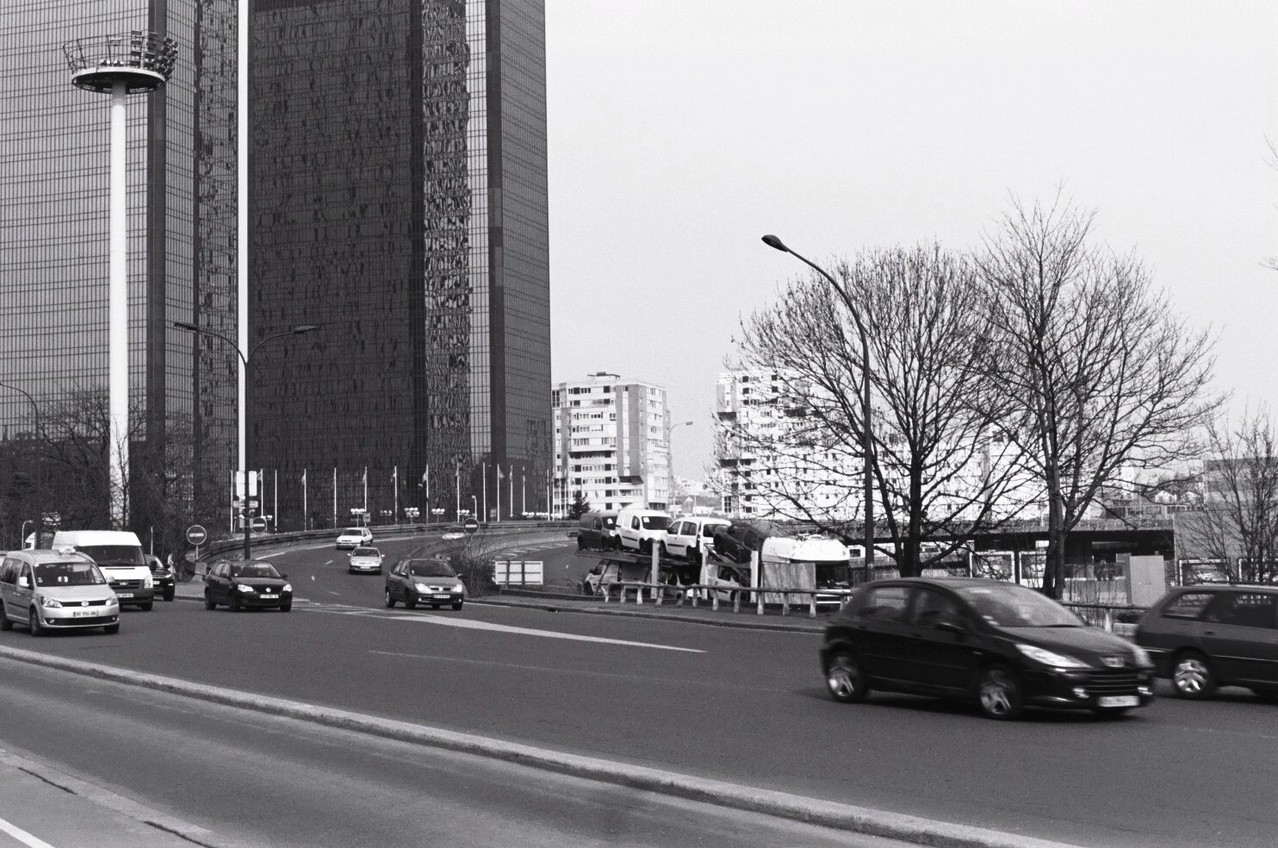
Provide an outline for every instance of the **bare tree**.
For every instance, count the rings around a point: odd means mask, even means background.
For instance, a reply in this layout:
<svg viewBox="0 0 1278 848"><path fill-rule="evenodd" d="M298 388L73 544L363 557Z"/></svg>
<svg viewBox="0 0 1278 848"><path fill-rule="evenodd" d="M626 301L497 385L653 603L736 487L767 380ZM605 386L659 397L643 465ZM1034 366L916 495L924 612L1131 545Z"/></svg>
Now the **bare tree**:
<svg viewBox="0 0 1278 848"><path fill-rule="evenodd" d="M1093 216L1063 206L1024 208L1016 203L978 262L987 288L986 308L993 319L982 350L987 357L986 378L989 385L1018 406L1019 413L1003 419L1003 428L1042 481L1047 499L1049 541L1043 591L1058 598L1063 591L1066 540L1103 488L1124 481L1124 473L1143 468L1160 468L1198 452L1195 434L1219 406L1220 399L1209 395L1213 344L1207 332L1190 330L1172 316L1165 298L1156 291L1136 258L1117 256L1089 244Z"/></svg>
<svg viewBox="0 0 1278 848"><path fill-rule="evenodd" d="M1178 524L1178 547L1183 556L1217 562L1232 582L1270 583L1278 577L1278 438L1269 412L1263 409L1255 413L1245 412L1236 427L1219 420L1209 425L1209 458L1205 460L1200 483L1202 510L1182 514Z"/></svg>
<svg viewBox="0 0 1278 848"><path fill-rule="evenodd" d="M901 574L918 574L924 565L947 556L1018 509L1012 495L1020 467L1018 451L998 436L999 396L986 392L978 366L984 362L977 340L988 335L987 318L979 309L978 279L970 262L933 245L866 254L851 265L841 262L836 271L866 330L873 401L871 423L876 496ZM860 340L842 302L820 278L792 283L776 305L745 322L738 357L740 367L777 373L781 386L760 426L728 428L725 432L755 456L754 485L787 505L791 515L850 539L859 505L855 486L844 486L838 503L821 503L815 499L820 483L845 482L850 469L861 466L865 427L857 388L865 366ZM924 555L923 541L940 540Z"/></svg>

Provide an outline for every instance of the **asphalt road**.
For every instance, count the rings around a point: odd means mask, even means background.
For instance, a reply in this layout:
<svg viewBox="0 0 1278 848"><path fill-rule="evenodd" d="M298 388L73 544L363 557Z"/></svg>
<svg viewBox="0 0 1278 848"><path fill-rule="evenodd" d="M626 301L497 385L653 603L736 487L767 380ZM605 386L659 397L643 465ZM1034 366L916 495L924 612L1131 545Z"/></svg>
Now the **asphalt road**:
<svg viewBox="0 0 1278 848"><path fill-rule="evenodd" d="M815 659L819 636L468 604L462 612L385 610L378 576L346 574L345 555L326 547L283 553L273 558L289 575L300 599L290 614L209 612L190 602L159 604L152 613L128 613L118 637L68 635L35 641L20 631L0 634L0 643L244 690L811 797L1085 845L1127 846L1273 846L1278 824L1278 712L1237 691L1208 704L1163 699L1123 720L1100 720L1089 714L1039 713L1013 725L982 720L972 708L901 696L875 696L865 705L843 706L826 699ZM571 552L546 550L542 559L572 564ZM392 555L412 543L378 542Z"/></svg>

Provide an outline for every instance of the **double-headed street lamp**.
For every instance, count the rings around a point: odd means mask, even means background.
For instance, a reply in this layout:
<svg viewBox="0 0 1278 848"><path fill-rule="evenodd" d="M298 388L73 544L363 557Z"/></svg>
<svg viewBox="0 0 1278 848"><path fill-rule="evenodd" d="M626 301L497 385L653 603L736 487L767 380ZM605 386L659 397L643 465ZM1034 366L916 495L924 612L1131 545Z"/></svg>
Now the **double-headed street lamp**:
<svg viewBox="0 0 1278 848"><path fill-rule="evenodd" d="M244 483L245 507L242 514L244 547L243 555L245 560L251 559L251 525L248 504L251 497L247 431L247 407L246 400L249 366L255 354L267 342L288 336L308 333L319 329L317 325L298 325L287 331L268 336L257 343L245 354L234 340L224 334L186 322L173 322L174 327L190 331L196 334L206 334L224 341L235 351L241 362L243 379L239 382L241 387L237 405L238 417L238 453L239 473Z"/></svg>
<svg viewBox="0 0 1278 848"><path fill-rule="evenodd" d="M864 538L866 575L870 575L874 558L874 521L873 446L870 397L871 387L868 336L859 313L846 289L830 274L806 258L790 249L775 235L769 234L762 237L763 242L774 249L793 255L817 272L830 283L851 315L859 333L862 350L862 439L864 486Z"/></svg>
<svg viewBox="0 0 1278 848"><path fill-rule="evenodd" d="M35 438L35 452L33 456L33 463L34 467L32 477L35 493L36 529L34 547L39 548L43 523L43 518L41 498L41 460L40 453L42 449L40 434L40 412L38 404L28 392L16 386L5 383L0 383L0 388L10 389L23 395L33 408L33 423ZM25 522L24 520L18 547L25 547Z"/></svg>

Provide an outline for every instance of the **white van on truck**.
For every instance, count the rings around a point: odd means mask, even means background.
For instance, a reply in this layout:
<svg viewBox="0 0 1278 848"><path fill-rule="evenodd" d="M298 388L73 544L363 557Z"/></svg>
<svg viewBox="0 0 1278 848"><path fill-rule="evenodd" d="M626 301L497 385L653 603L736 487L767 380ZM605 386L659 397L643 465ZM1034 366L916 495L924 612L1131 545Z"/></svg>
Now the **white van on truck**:
<svg viewBox="0 0 1278 848"><path fill-rule="evenodd" d="M144 611L152 609L154 597L153 577L146 561L142 545L136 534L126 531L82 530L60 531L55 532L51 545L54 550L70 547L91 557L107 580L122 606L128 605L140 607Z"/></svg>

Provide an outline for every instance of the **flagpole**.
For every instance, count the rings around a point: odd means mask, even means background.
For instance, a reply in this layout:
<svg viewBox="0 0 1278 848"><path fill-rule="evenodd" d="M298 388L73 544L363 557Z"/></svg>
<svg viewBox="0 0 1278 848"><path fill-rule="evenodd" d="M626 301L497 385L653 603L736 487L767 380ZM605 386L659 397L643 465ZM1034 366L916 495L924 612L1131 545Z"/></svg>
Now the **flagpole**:
<svg viewBox="0 0 1278 848"><path fill-rule="evenodd" d="M394 501L394 507L393 520L397 525L399 521L398 482L398 467L396 463L393 469Z"/></svg>
<svg viewBox="0 0 1278 848"><path fill-rule="evenodd" d="M429 524L431 520L430 480L429 473L429 464L425 468L425 503L427 514L426 523Z"/></svg>
<svg viewBox="0 0 1278 848"><path fill-rule="evenodd" d="M337 467L334 465L333 474L333 526L335 530L338 525L337 519L338 513L337 477Z"/></svg>
<svg viewBox="0 0 1278 848"><path fill-rule="evenodd" d="M368 498L367 470L367 466L364 466L363 479L363 500L364 518L366 525L368 522L368 512L367 508Z"/></svg>
<svg viewBox="0 0 1278 848"><path fill-rule="evenodd" d="M455 461L455 520L460 523L460 463Z"/></svg>
<svg viewBox="0 0 1278 848"><path fill-rule="evenodd" d="M483 514L483 518L478 520L486 522L488 517L487 490L486 461L482 463L482 476Z"/></svg>
<svg viewBox="0 0 1278 848"><path fill-rule="evenodd" d="M309 516L307 492L307 472L305 468L302 475L303 495L303 531L309 530Z"/></svg>
<svg viewBox="0 0 1278 848"><path fill-rule="evenodd" d="M279 514L278 507L278 468L273 469L273 507L272 524L273 528L278 526L278 518Z"/></svg>
<svg viewBox="0 0 1278 848"><path fill-rule="evenodd" d="M500 484L502 477L500 463L496 463L496 479L495 506L496 510L495 517L497 523L500 523L501 519L500 506Z"/></svg>

